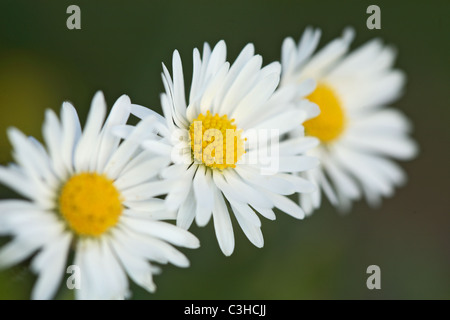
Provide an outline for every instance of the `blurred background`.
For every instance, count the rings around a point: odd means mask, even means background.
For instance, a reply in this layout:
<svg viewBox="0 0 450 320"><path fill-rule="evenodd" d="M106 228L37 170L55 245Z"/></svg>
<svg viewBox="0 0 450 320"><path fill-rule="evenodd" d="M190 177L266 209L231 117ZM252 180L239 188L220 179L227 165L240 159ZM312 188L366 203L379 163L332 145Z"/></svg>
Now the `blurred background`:
<svg viewBox="0 0 450 320"><path fill-rule="evenodd" d="M450 2L436 0L432 2L414 1L403 2L383 1L150 1L41 1L1 0L0 5L0 163L5 164L11 160L11 148L6 136L6 128L14 125L27 134L41 139L41 127L46 107L58 111L63 101L73 102L83 120L94 93L98 90L104 91L109 107L122 94L127 93L134 103L145 105L159 111L159 94L163 89L160 75L162 61L171 69L171 53L178 48L184 62L187 84L191 76L192 49L203 45L204 41L214 44L223 38L227 43L229 60L233 61L246 43L253 42L266 64L279 59L282 40L289 35L298 39L307 25L323 28L321 45L340 35L345 26L352 26L358 31L352 49L377 36L396 47L399 53L396 65L407 73L408 79L405 95L395 105L411 118L414 125L413 135L422 149L418 158L402 164L409 176L409 182L378 208L370 208L363 202L356 203L350 214L341 215L325 201L321 209L309 218L299 221L279 212L276 221L263 220L264 248L258 249L249 242L235 222L236 249L232 257L225 257L219 249L212 226L191 229L200 239L202 246L199 250L182 250L192 262L189 270L163 265L163 273L155 278L157 292L152 295L133 285L133 299L450 299L450 232L449 161L450 107L449 103L450 71L449 64ZM13 268L0 272L0 299L29 299L35 277L30 271L26 262ZM81 30L68 30L66 8L74 3L81 8ZM381 30L368 30L366 8L374 3L381 8ZM381 267L381 290L368 290L366 268L373 264ZM72 292L62 287L56 299L72 299ZM0 198L15 197L12 192L0 186ZM6 243L8 238L0 238L0 244Z"/></svg>

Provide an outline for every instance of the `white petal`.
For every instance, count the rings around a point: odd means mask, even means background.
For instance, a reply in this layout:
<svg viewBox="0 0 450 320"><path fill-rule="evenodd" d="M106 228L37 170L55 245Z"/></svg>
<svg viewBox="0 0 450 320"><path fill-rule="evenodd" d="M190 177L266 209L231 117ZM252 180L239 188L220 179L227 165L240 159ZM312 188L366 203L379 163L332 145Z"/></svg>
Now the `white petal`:
<svg viewBox="0 0 450 320"><path fill-rule="evenodd" d="M9 199L5 200L0 200L0 212L5 213L3 212L11 211L15 211L32 210L36 209L36 205L34 203L24 200ZM0 214L0 220L2 216Z"/></svg>
<svg viewBox="0 0 450 320"><path fill-rule="evenodd" d="M139 146L146 134L149 126L157 120L153 117L149 117L139 122L135 129L128 138L123 141L108 161L104 171L111 179L116 179L129 162L133 154L139 147Z"/></svg>
<svg viewBox="0 0 450 320"><path fill-rule="evenodd" d="M196 215L196 203L193 188L191 188L190 192L181 206L176 217L176 222L178 227L188 230L190 227Z"/></svg>
<svg viewBox="0 0 450 320"><path fill-rule="evenodd" d="M316 138L312 137L294 137L296 138L289 139L284 141L279 144L279 154L282 156L287 156L291 155L304 154L309 150L319 145L320 141Z"/></svg>
<svg viewBox="0 0 450 320"><path fill-rule="evenodd" d="M73 236L67 232L58 239L58 240L48 244L43 249L33 260L31 267L33 271L39 273L38 279L31 294L31 298L34 300L47 300L52 298L56 293L59 285L65 273L65 267L70 244Z"/></svg>
<svg viewBox="0 0 450 320"><path fill-rule="evenodd" d="M19 172L14 171L9 168L0 167L0 182L5 185L27 198L34 199L36 196L37 191L34 186L31 182L28 177L25 176Z"/></svg>
<svg viewBox="0 0 450 320"><path fill-rule="evenodd" d="M290 84L278 88L263 105L258 108L258 112L253 114L253 117L249 117L247 121L242 121L242 119L239 119L239 125L243 128L251 128L261 122L271 118L279 113L279 110L287 110L294 107L297 103L296 102L300 93L299 90L302 90L303 86L296 84Z"/></svg>
<svg viewBox="0 0 450 320"><path fill-rule="evenodd" d="M269 130L274 129L278 130L278 136L280 137L284 134L290 131L299 126L302 121L302 117L305 118L305 113L303 110L295 109L291 109L278 114L255 125L250 129L255 130ZM269 134L267 138L270 138Z"/></svg>
<svg viewBox="0 0 450 320"><path fill-rule="evenodd" d="M241 100L232 113L231 118L235 118L240 124L247 121L253 117L254 117L255 111L256 110L262 111L261 106L268 101L269 97L272 95L278 84L280 79L279 73L272 73L257 83L245 97Z"/></svg>
<svg viewBox="0 0 450 320"><path fill-rule="evenodd" d="M235 108L241 99L248 93L250 89L253 85L254 80L260 69L262 64L262 56L256 55L249 60L236 78L225 96L223 100L222 105L220 110L225 114L230 114Z"/></svg>
<svg viewBox="0 0 450 320"><path fill-rule="evenodd" d="M226 61L226 56L227 52L226 45L225 41L221 40L215 46L212 51L207 63L207 67L205 71L204 79L210 79L211 76L218 73L218 71L223 65ZM204 57L205 55L205 47L204 49Z"/></svg>
<svg viewBox="0 0 450 320"><path fill-rule="evenodd" d="M253 225L259 227L261 226L261 222L259 218L252 208L250 207L246 204L238 203L240 202L229 201L232 207L234 208L232 212L236 212L234 209L235 209L239 211L240 212L240 216L247 220Z"/></svg>
<svg viewBox="0 0 450 320"><path fill-rule="evenodd" d="M22 261L28 257L41 247L47 243L52 242L60 235L64 227L64 224L50 223L43 223L39 225L33 223L26 226L22 224L21 228L16 231L18 234L14 239L0 250L0 269L14 265Z"/></svg>
<svg viewBox="0 0 450 320"><path fill-rule="evenodd" d="M200 95L203 91L205 82L207 77L207 75L206 75L208 67L211 54L211 49L208 43L205 42L203 48L202 59L200 67L199 65L198 80L198 85L196 86L197 90L195 92L191 90L192 99L196 100Z"/></svg>
<svg viewBox="0 0 450 320"><path fill-rule="evenodd" d="M125 200L126 201L139 201L146 200L159 195L167 194L172 188L175 182L172 180L164 180L158 181L150 182L138 185L134 187L129 188L121 193Z"/></svg>
<svg viewBox="0 0 450 320"><path fill-rule="evenodd" d="M301 83L296 86L296 91L297 97L303 98L306 97L312 93L316 88L317 84L316 80L313 79L315 78L308 78L304 80Z"/></svg>
<svg viewBox="0 0 450 320"><path fill-rule="evenodd" d="M98 268L103 271L103 274L105 286L104 288L105 294L100 298L105 299L123 300L128 294L128 280L124 270L122 267L120 259L116 255L113 246L113 238L108 235L101 238L100 242L101 248L101 255L100 260L102 264Z"/></svg>
<svg viewBox="0 0 450 320"><path fill-rule="evenodd" d="M150 159L157 158L153 152L149 151L140 151L138 150L137 152L124 168L121 173L121 176L127 174L132 171L138 166L144 165Z"/></svg>
<svg viewBox="0 0 450 320"><path fill-rule="evenodd" d="M306 171L315 168L320 164L319 159L309 156L281 156L279 159L279 172L297 172Z"/></svg>
<svg viewBox="0 0 450 320"><path fill-rule="evenodd" d="M277 74L279 76L281 72L281 65L278 61L274 61L263 67L260 71L258 75L258 82L267 77L273 74Z"/></svg>
<svg viewBox="0 0 450 320"><path fill-rule="evenodd" d="M78 250L79 247L77 242L73 264L74 265L80 267L81 265L80 253ZM75 290L75 294L74 292L75 298L77 300L86 300L86 291L84 290ZM84 280L84 276L82 273L79 278L81 284Z"/></svg>
<svg viewBox="0 0 450 320"><path fill-rule="evenodd" d="M236 201L240 201L243 197L243 203L248 203L253 206L268 208L272 208L273 206L272 202L267 199L263 197L257 192L256 192L254 188L241 179L239 175L236 174L234 170L227 170L224 174L227 184L231 190L229 191L233 191L233 197ZM234 197L236 193L241 195Z"/></svg>
<svg viewBox="0 0 450 320"><path fill-rule="evenodd" d="M158 113L153 110L143 106L135 104L131 104L131 108L130 110L133 115L141 119L142 120L148 117L152 116L156 118L160 123L165 123L166 119Z"/></svg>
<svg viewBox="0 0 450 320"><path fill-rule="evenodd" d="M128 138L135 129L135 126L129 125L118 125L111 129L111 133L115 136L124 139Z"/></svg>
<svg viewBox="0 0 450 320"><path fill-rule="evenodd" d="M353 32L346 28L343 33L342 37L334 40L330 42L323 48L314 55L302 71L303 74L315 74L319 77L325 73L329 67L333 65L336 61L344 55L347 51L353 38Z"/></svg>
<svg viewBox="0 0 450 320"><path fill-rule="evenodd" d="M306 194L302 193L304 194L299 194L299 202L301 206L301 207L304 211L306 216L310 216L313 212L315 208L312 202L312 198L313 194ZM322 192L319 190L315 192Z"/></svg>
<svg viewBox="0 0 450 320"><path fill-rule="evenodd" d="M406 180L406 175L402 168L394 162L390 160L384 158L378 157L372 156L374 157L367 157L365 160L368 165L372 166L377 173L385 178L385 179L390 181L393 185L398 186L404 184Z"/></svg>
<svg viewBox="0 0 450 320"><path fill-rule="evenodd" d="M183 106L179 106L175 96L174 88L171 76L166 66L163 63L163 70L162 79L165 90L167 94L167 100L164 102L167 105L162 108L168 108L170 115L170 119L173 120L178 127L186 127L188 124L185 118L186 109L180 113L181 110L183 110ZM164 99L162 95L161 98ZM174 54L175 57L175 51ZM163 103L162 99L161 101ZM165 113L166 115L166 110Z"/></svg>
<svg viewBox="0 0 450 320"><path fill-rule="evenodd" d="M101 250L99 241L91 239L80 239L77 244L75 260L75 264L80 268L81 283L80 284L81 288L75 291L77 299L84 300L90 300L105 299L106 295L104 289L107 284L104 283L105 281L103 274L100 270L102 263L100 259L101 255Z"/></svg>
<svg viewBox="0 0 450 320"><path fill-rule="evenodd" d="M146 161L132 168L122 175L116 180L114 184L119 190L123 190L130 187L135 186L149 180L154 177L159 173L161 169L168 165L170 161L167 157L158 157L156 158L150 158Z"/></svg>
<svg viewBox="0 0 450 320"><path fill-rule="evenodd" d="M154 293L156 289L156 286L153 281L152 273L152 269L150 264L141 258L129 253L123 246L120 242L113 240L113 248L126 271L132 280L139 285L151 293Z"/></svg>
<svg viewBox="0 0 450 320"><path fill-rule="evenodd" d="M182 176L172 182L170 190L167 195L165 200L166 206L169 211L173 211L177 210L184 201L189 193L192 187L192 181L196 170L196 166L191 166Z"/></svg>
<svg viewBox="0 0 450 320"><path fill-rule="evenodd" d="M283 40L281 52L281 62L283 69L283 73L284 75L295 68L296 61L296 57L295 53L296 53L295 41L290 37L288 37Z"/></svg>
<svg viewBox="0 0 450 320"><path fill-rule="evenodd" d="M326 171L327 172L336 188L337 192L350 199L357 199L360 197L361 193L358 187L353 179L341 169L339 165L333 161L331 157L329 158L323 158L323 165Z"/></svg>
<svg viewBox="0 0 450 320"><path fill-rule="evenodd" d="M218 112L218 106L214 104L214 101L217 95L217 94L221 87L229 69L229 62L225 62L221 68L213 77L209 83L202 96L200 103L200 109L201 113L205 114L209 110L213 114Z"/></svg>
<svg viewBox="0 0 450 320"><path fill-rule="evenodd" d="M32 236L32 234L38 234L38 231L42 231L47 233L38 236L41 238L47 238L48 229L58 228L58 226L64 224L54 215L56 214L42 211L42 209L34 208L20 211L14 210L2 212L1 218L1 222L8 232L18 234L25 236Z"/></svg>
<svg viewBox="0 0 450 320"><path fill-rule="evenodd" d="M99 135L106 113L106 103L102 92L97 92L93 98L87 120L81 137L76 148L74 161L76 172L89 171L89 166L96 154L91 152L97 147Z"/></svg>
<svg viewBox="0 0 450 320"><path fill-rule="evenodd" d="M98 156L96 167L96 171L102 172L107 162L110 158L119 145L120 141L120 138L113 135L113 128L121 125L125 125L129 117L131 109L131 102L128 96L122 95L115 103L112 108L106 121L101 133L100 141L97 152Z"/></svg>
<svg viewBox="0 0 450 320"><path fill-rule="evenodd" d="M168 144L167 143L153 140L146 140L141 143L141 146L145 149L149 151L152 151L152 153L165 156L170 157L171 153L173 149L173 146Z"/></svg>
<svg viewBox="0 0 450 320"><path fill-rule="evenodd" d="M373 62L379 53L382 48L382 44L381 40L376 38L366 43L358 48L354 50L343 59L339 63L329 74L330 77L337 76L341 76L350 75L351 73L360 72L361 69L366 68L369 63Z"/></svg>
<svg viewBox="0 0 450 320"><path fill-rule="evenodd" d="M253 44L249 43L242 50L239 55L236 59L231 66L229 71L224 82L216 96L215 100L215 104L222 107L223 100L226 94L246 63L254 56L254 48ZM218 112L219 114L223 114L225 110L220 109Z"/></svg>
<svg viewBox="0 0 450 320"><path fill-rule="evenodd" d="M381 131L385 132L389 132L393 134L398 134L403 132L407 132L411 131L411 122L407 119L405 115L398 110L392 109L383 109L372 113L360 118L356 121L352 122L352 126L353 127L349 128L357 134L377 134Z"/></svg>
<svg viewBox="0 0 450 320"><path fill-rule="evenodd" d="M76 244L74 260L73 264L79 267L80 271L84 269L84 260L85 253L84 253L86 246L83 244L84 240L80 239ZM89 292L84 285L86 281L86 274L82 271L80 275L79 281L80 279L81 290L75 290L75 298L78 300L87 300Z"/></svg>
<svg viewBox="0 0 450 320"><path fill-rule="evenodd" d="M20 238L16 238L1 248L0 253L0 269L4 269L19 263L30 256L32 254L43 244L39 243L29 243L31 242Z"/></svg>
<svg viewBox="0 0 450 320"><path fill-rule="evenodd" d="M44 146L38 140L33 137L28 137L28 139L34 147L35 151L36 158L36 162L39 163L39 171L40 169L42 179L45 180L49 187L51 188L58 185L59 181L58 177L54 174L52 162Z"/></svg>
<svg viewBox="0 0 450 320"><path fill-rule="evenodd" d="M229 213L226 204L222 195L219 190L216 189L214 193L214 203L213 214L214 226L217 239L220 247L223 253L227 256L229 256L233 253L235 244L233 229Z"/></svg>
<svg viewBox="0 0 450 320"><path fill-rule="evenodd" d="M133 208L124 210L123 213L124 216L127 216L140 219L145 218L143 219L160 220L173 220L177 219L177 212L175 212L167 211L164 204L164 209L162 210L153 210L148 208L143 205L140 209ZM142 201L144 203L148 201Z"/></svg>
<svg viewBox="0 0 450 320"><path fill-rule="evenodd" d="M370 166L367 160L370 156L367 156L350 150L343 147L338 147L340 148L335 148L334 152L339 163L350 172L364 185L368 188L372 189L381 194L387 196L392 194L393 190L392 185L381 176L374 172L374 168Z"/></svg>
<svg viewBox="0 0 450 320"><path fill-rule="evenodd" d="M279 174L278 177L286 180L290 183L291 183L294 188L295 192L302 193L311 193L317 191L317 187L312 183L306 179L303 178L299 176L291 174Z"/></svg>
<svg viewBox="0 0 450 320"><path fill-rule="evenodd" d="M123 228L119 229L115 229L111 232L114 239L115 239L124 246L127 251L134 255L163 264L167 264L168 260L164 251L164 248L159 247L161 243L165 246L171 247L170 251L171 250L175 250L174 248L160 240L138 233L128 230L128 228Z"/></svg>
<svg viewBox="0 0 450 320"><path fill-rule="evenodd" d="M418 152L418 146L413 140L405 136L393 136L395 135L388 136L383 134L366 136L360 135L349 134L342 138L342 143L352 148L356 148L362 150L382 154L393 157L397 159L406 160L410 159L416 156Z"/></svg>
<svg viewBox="0 0 450 320"><path fill-rule="evenodd" d="M184 87L184 81L183 70L182 66L181 59L177 50L175 50L173 54L172 64L173 70L173 90L174 90L173 94L175 110L180 118L187 124L187 121L185 117L186 113L186 101Z"/></svg>
<svg viewBox="0 0 450 320"><path fill-rule="evenodd" d="M315 209L318 209L321 203L322 197L322 193L320 192L321 186L319 175L320 175L320 168L318 168L299 174L302 175L313 184L318 188L317 192L313 192L309 194L311 195L310 199L312 203L312 207Z"/></svg>
<svg viewBox="0 0 450 320"><path fill-rule="evenodd" d="M317 28L316 29L310 28L312 27L307 27L304 32L299 42L298 46L297 59L297 63L303 63L305 59L307 59L311 56L318 46L321 35L321 30Z"/></svg>
<svg viewBox="0 0 450 320"><path fill-rule="evenodd" d="M61 113L62 129L61 154L62 160L69 174L73 172L74 160L74 153L76 145L81 135L81 127L79 119L76 111L74 107L69 103L65 102L62 107Z"/></svg>
<svg viewBox="0 0 450 320"><path fill-rule="evenodd" d="M329 200L333 205L337 205L338 204L338 200L336 194L331 186L330 181L329 183L328 179L321 170L318 170L317 175L318 180L318 184L320 184L321 188L322 189ZM317 207L317 209L320 205L320 203L321 199L320 199L315 203ZM314 199L314 194L313 197Z"/></svg>
<svg viewBox="0 0 450 320"><path fill-rule="evenodd" d="M165 204L163 199L153 198L150 199L142 201L125 201L122 203L133 211L159 211L166 210Z"/></svg>
<svg viewBox="0 0 450 320"><path fill-rule="evenodd" d="M163 94L160 94L161 107L163 112L164 118L165 116L167 126L169 129L171 131L175 129L174 119L173 108L170 95L162 93ZM165 82L164 81L166 81L163 76L163 82L164 84Z"/></svg>
<svg viewBox="0 0 450 320"><path fill-rule="evenodd" d="M230 199L235 202L246 203L247 203L247 197L239 190L235 187L235 188L226 181L224 176L222 173L218 173L215 169L213 172L213 180L216 185L221 191L225 196L228 199Z"/></svg>
<svg viewBox="0 0 450 320"><path fill-rule="evenodd" d="M247 219L247 215L243 214L240 210L236 208L232 205L232 208L238 222L243 231L247 237L256 247L261 248L263 247L264 243L264 241L260 226L256 225L253 224L251 220Z"/></svg>
<svg viewBox="0 0 450 320"><path fill-rule="evenodd" d="M128 243L127 243L128 250L137 251L137 253L148 259L158 261L156 262L165 263L169 262L178 267L188 267L190 263L186 256L166 242L155 238L132 232L128 232ZM188 231L182 230L186 233Z"/></svg>
<svg viewBox="0 0 450 320"><path fill-rule="evenodd" d="M293 185L285 179L280 178L278 175L262 175L259 170L251 166L244 165L240 165L235 168L236 173L238 173L241 178L249 184L255 185L270 191L280 194L288 195L294 193L295 189Z"/></svg>
<svg viewBox="0 0 450 320"><path fill-rule="evenodd" d="M355 95L355 100L348 103L348 107L353 109L362 108L368 109L374 107L386 105L391 103L397 99L403 94L402 89L406 81L406 75L402 72L398 70L394 70L381 76L370 82L370 86L360 88L359 95Z"/></svg>
<svg viewBox="0 0 450 320"><path fill-rule="evenodd" d="M64 179L66 175L66 171L65 170L61 152L61 147L62 129L58 119L55 113L51 110L47 110L45 116L45 120L43 126L43 137L45 141L47 147L53 164L53 168L55 172L60 178Z"/></svg>
<svg viewBox="0 0 450 320"><path fill-rule="evenodd" d="M196 116L196 115L199 110L196 110L193 103L199 98L200 94L199 89L201 80L202 66L202 61L200 57L200 53L196 47L193 51L193 73L190 92L189 97L189 105L187 109L187 113L189 122L193 122L192 121Z"/></svg>
<svg viewBox="0 0 450 320"><path fill-rule="evenodd" d="M121 221L131 229L137 232L152 236L166 241L171 243L175 245L190 248L198 248L200 244L198 239L193 235L189 232L183 229L169 223L160 221L154 221L146 219L137 219L129 217L123 217Z"/></svg>
<svg viewBox="0 0 450 320"><path fill-rule="evenodd" d="M304 119L301 119L302 122L317 117L320 113L320 109L318 105L308 100L304 99L297 103L297 108L302 111L304 112Z"/></svg>
<svg viewBox="0 0 450 320"><path fill-rule="evenodd" d="M214 188L210 170L206 170L204 166L199 166L193 181L193 189L196 201L196 215L195 217L197 225L201 226L205 226L209 221L211 217L214 204L214 197L213 190Z"/></svg>
<svg viewBox="0 0 450 320"><path fill-rule="evenodd" d="M183 175L188 169L188 165L182 164L175 164L166 168L161 171L160 177L164 179L170 179L177 178Z"/></svg>
<svg viewBox="0 0 450 320"><path fill-rule="evenodd" d="M302 209L294 202L285 196L284 196L269 192L264 192L265 195L273 202L275 207L279 208L282 211L292 216L297 219L303 219L305 215Z"/></svg>
<svg viewBox="0 0 450 320"><path fill-rule="evenodd" d="M28 138L20 131L14 128L9 128L7 132L10 140L14 148L14 156L18 164L24 170L24 174L28 177L39 191L49 197L49 190L56 186L58 180L52 169L52 164L47 155L40 150L38 146L32 140Z"/></svg>
<svg viewBox="0 0 450 320"><path fill-rule="evenodd" d="M271 209L263 208L259 208L255 207L255 210L267 219L272 220L276 220L276 216L273 210Z"/></svg>

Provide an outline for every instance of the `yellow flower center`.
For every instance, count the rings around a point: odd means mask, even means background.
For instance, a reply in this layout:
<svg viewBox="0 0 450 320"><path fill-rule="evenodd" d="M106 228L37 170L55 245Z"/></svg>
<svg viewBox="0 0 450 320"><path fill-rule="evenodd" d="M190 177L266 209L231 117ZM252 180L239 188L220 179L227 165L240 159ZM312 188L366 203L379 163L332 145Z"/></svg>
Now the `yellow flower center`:
<svg viewBox="0 0 450 320"><path fill-rule="evenodd" d="M100 236L110 228L116 225L123 210L121 196L111 180L104 175L100 175L95 173L83 173L72 176L62 188L59 200L59 208L62 215L64 217L71 229L81 236Z"/></svg>
<svg viewBox="0 0 450 320"><path fill-rule="evenodd" d="M246 139L241 138L242 130L237 130L233 123L234 119L229 120L227 115L221 116L217 114L213 116L208 110L206 115L200 114L191 124L189 130L193 156L195 161L203 163L210 168L223 170L230 167L235 168L237 162L245 152L244 142Z"/></svg>
<svg viewBox="0 0 450 320"><path fill-rule="evenodd" d="M323 142L327 143L332 141L338 137L344 130L346 121L344 111L341 103L334 91L328 86L323 84L319 84L314 92L310 94L307 98L318 105L321 111L317 117L304 122L305 131L307 135L318 137Z"/></svg>

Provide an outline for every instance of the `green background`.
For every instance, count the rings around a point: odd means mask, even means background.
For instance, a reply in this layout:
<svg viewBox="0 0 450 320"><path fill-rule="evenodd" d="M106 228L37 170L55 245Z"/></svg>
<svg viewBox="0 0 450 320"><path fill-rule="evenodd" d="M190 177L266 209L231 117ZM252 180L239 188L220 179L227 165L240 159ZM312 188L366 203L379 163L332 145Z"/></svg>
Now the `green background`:
<svg viewBox="0 0 450 320"><path fill-rule="evenodd" d="M322 45L340 34L346 25L352 26L358 31L352 49L377 36L398 48L399 54L396 65L407 73L408 79L405 96L394 105L410 117L414 124L413 136L418 141L421 151L417 159L402 164L409 176L408 184L398 190L393 198L385 200L380 208L371 209L361 200L348 215L341 215L325 201L321 209L309 218L299 221L279 212L276 221L263 220L264 248L259 249L251 245L235 222L236 248L232 257L226 257L220 252L212 226L191 229L200 239L202 246L196 250L182 250L192 262L188 270L163 265L163 273L155 278L158 289L154 295L133 286L135 299L450 299L450 291L449 142L449 88L450 84L449 51L450 24L447 16L450 11L449 1L217 1L2 1L0 5L0 163L11 161L11 149L6 136L6 128L12 125L40 139L45 107L59 111L62 101L71 100L84 120L92 96L98 90L104 91L109 107L122 94L128 94L133 102L159 110L159 94L163 89L160 76L162 61L171 68L171 52L178 48L184 61L186 79L191 77L192 48L203 46L204 41L214 44L222 38L226 41L231 62L247 42L253 42L266 63L279 60L281 43L287 35L298 39L306 26L311 25L323 29ZM28 299L35 278L25 263L0 273L0 299ZM382 30L367 30L366 25L366 9L372 3L381 7ZM66 25L66 9L72 3L81 7L81 30L67 30ZM366 268L373 263L381 268L381 290L368 290L366 286ZM70 299L73 293L61 288L56 299ZM15 196L3 187L0 191L0 198Z"/></svg>

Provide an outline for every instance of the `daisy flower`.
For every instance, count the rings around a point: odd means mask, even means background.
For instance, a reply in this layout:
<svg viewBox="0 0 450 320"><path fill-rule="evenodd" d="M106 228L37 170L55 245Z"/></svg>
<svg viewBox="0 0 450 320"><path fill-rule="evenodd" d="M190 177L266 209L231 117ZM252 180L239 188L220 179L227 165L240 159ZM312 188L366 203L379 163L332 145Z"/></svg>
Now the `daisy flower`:
<svg viewBox="0 0 450 320"><path fill-rule="evenodd" d="M178 51L174 51L172 64L173 70L172 76L164 65L162 75L165 91L160 97L164 116L159 118L157 133L142 142L142 148L158 151L172 160L172 164L162 172L162 177L173 184L165 199L168 210L176 213L177 225L187 230L195 219L198 226L206 226L212 217L219 246L225 255L230 256L235 248L232 214L250 241L257 247L262 247L264 242L261 230L261 222L257 213L271 220L275 219L274 207L298 219L305 217L303 210L286 196L298 192L312 192L315 186L302 178L289 173L294 172L303 172L318 165L318 159L301 154L318 144L317 139L300 137L276 145L276 138L296 128L301 122L316 115L319 111L317 106L305 100L293 102L293 97L302 92L306 95L315 88L312 81L287 87L275 94L280 78L281 67L278 62L262 67L261 55L255 55L253 45L248 43L232 64L226 61L226 44L221 40L211 51L209 44L204 45L202 58L198 49L193 50L193 73L188 101L186 98L182 64ZM142 119L155 114L152 110L134 104L130 112ZM278 108L284 108L284 113L277 112Z"/></svg>
<svg viewBox="0 0 450 320"><path fill-rule="evenodd" d="M129 117L131 104L127 95L118 98L104 124L107 107L102 92L98 92L93 99L85 127L82 132L76 110L68 101L62 105L61 121L52 110L47 110L43 130L45 146L14 128L8 129L8 135L14 149L15 164L0 168L0 182L14 190L25 199L0 200L0 235L10 235L14 239L0 250L0 267L5 268L18 263L32 256L31 270L39 275L31 295L32 299L48 299L54 296L65 273L69 253L73 248L75 252L74 263L80 270L81 288L75 292L77 299L122 299L129 295L128 277L151 293L156 289L152 277L159 269L148 262L169 263L186 268L189 264L186 257L170 244L194 249L199 246L198 239L185 230L159 220L167 218L162 200L153 197L163 191L166 183L155 179L159 170L168 164L164 158L151 156L149 152L139 149L135 142L144 134L142 125L123 143L110 133L113 127L125 123ZM151 123L155 119L147 118L143 125Z"/></svg>
<svg viewBox="0 0 450 320"><path fill-rule="evenodd" d="M341 38L336 39L314 54L318 45L321 33L318 29L307 28L297 46L292 38L285 39L282 48L282 71L281 88L311 78L317 81L316 90L307 97L319 106L321 111L318 117L308 120L303 124L306 136L316 136L321 142L320 146L308 152L321 160L321 166L302 175L319 187L318 191L307 195L300 195L300 203L308 214L320 206L322 190L332 204L344 211L349 209L352 202L364 195L370 205L374 206L380 203L382 197L392 196L394 188L403 184L406 178L403 169L392 159L405 160L413 158L417 152L417 146L409 136L411 124L400 111L387 106L401 96L405 81L405 73L392 67L396 56L395 49L384 45L378 38L370 41L353 52L347 53L354 34L353 29L346 29Z"/></svg>

